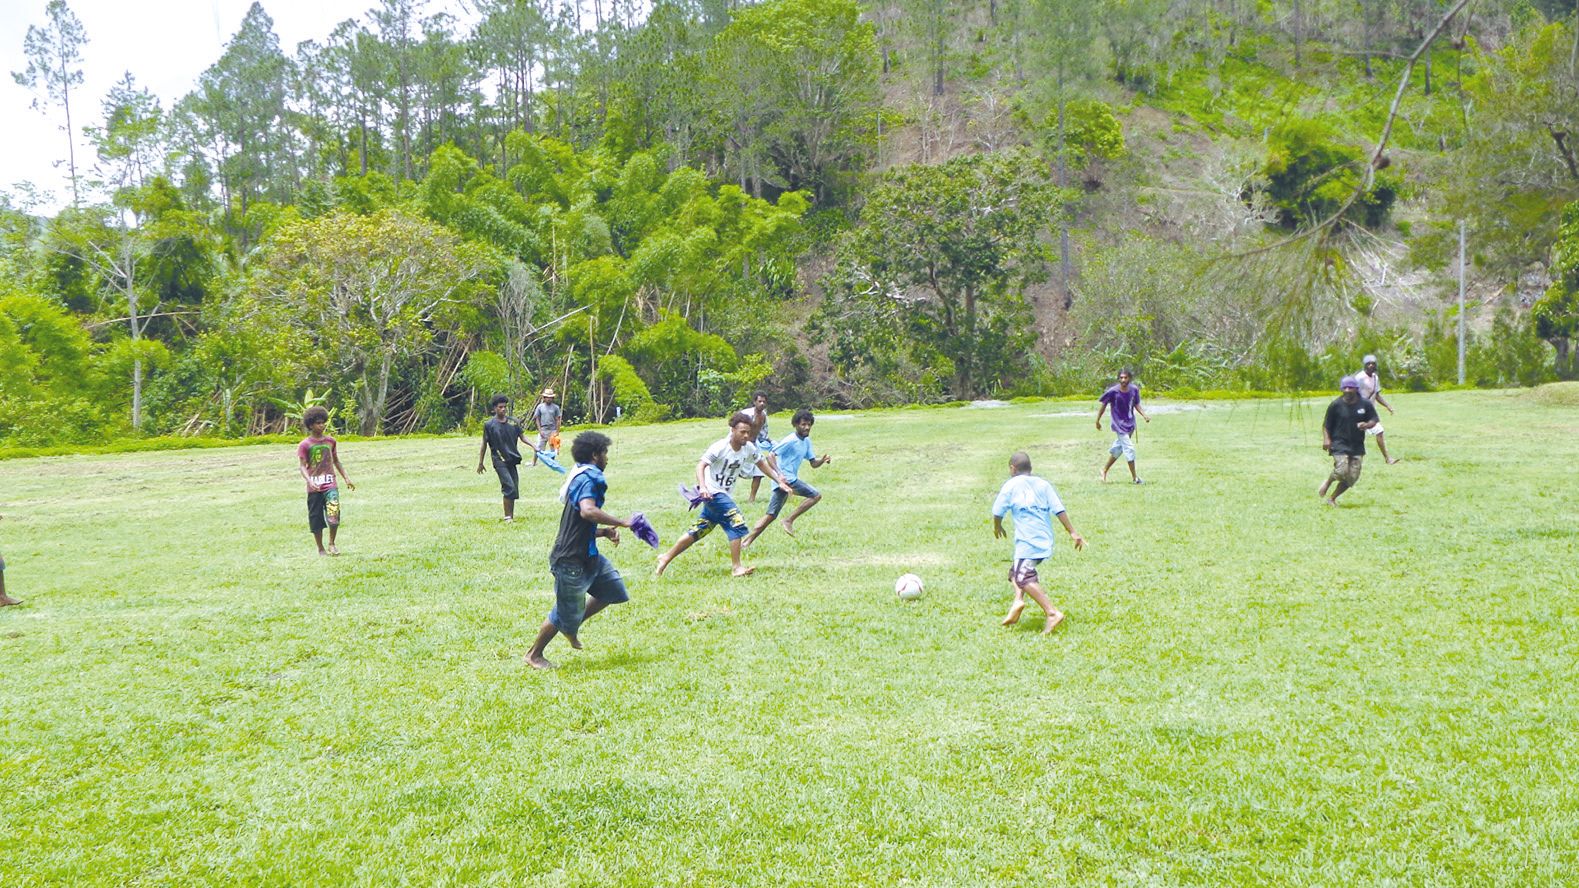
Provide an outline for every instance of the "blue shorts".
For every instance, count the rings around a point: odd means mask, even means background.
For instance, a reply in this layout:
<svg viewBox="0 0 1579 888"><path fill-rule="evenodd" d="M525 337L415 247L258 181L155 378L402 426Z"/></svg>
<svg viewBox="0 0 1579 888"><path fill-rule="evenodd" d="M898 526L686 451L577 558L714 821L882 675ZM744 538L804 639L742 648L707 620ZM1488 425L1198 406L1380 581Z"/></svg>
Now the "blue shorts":
<svg viewBox="0 0 1579 888"><path fill-rule="evenodd" d="M699 539L706 535L715 526L722 526L729 540L738 540L748 535L750 531L737 505L727 493L713 493L712 498L703 501L698 518L686 532L695 539Z"/></svg>
<svg viewBox="0 0 1579 888"><path fill-rule="evenodd" d="M617 604L630 600L620 572L601 554L589 559L566 559L551 563L550 568L555 580L556 604L548 616L549 622L566 635L576 636L584 618L587 595L605 604Z"/></svg>
<svg viewBox="0 0 1579 888"><path fill-rule="evenodd" d="M766 510L766 515L776 517L788 500L790 494L775 485L773 492ZM798 479L788 481L793 494L809 499L820 496L819 492L809 484Z"/></svg>

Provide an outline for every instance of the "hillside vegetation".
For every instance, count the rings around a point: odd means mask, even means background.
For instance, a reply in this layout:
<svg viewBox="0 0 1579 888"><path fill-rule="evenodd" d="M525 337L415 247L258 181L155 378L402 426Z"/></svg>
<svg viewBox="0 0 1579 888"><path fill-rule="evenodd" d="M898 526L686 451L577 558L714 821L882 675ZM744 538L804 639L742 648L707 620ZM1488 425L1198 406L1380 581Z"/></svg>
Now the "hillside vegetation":
<svg viewBox="0 0 1579 888"><path fill-rule="evenodd" d="M0 440L17 447L138 434L231 436L280 432L314 402L335 409L337 426L368 435L447 430L473 422L482 398L555 386L576 421L642 421L723 413L760 387L778 403L844 407L1087 391L1127 364L1152 388L1322 390L1371 350L1393 388L1427 389L1456 382L1458 223L1469 240L1467 384L1502 387L1579 376L1579 45L1573 0L1331 3L1324 0L1099 0L662 2L657 4L484 0L470 24L426 12L420 0L388 0L294 48L281 47L265 7L257 4L189 94L166 108L130 74L106 97L77 95L72 74L92 39L64 0L52 0L28 40L18 74L52 116L90 108L91 158L62 150L70 208L40 217L35 186L17 186L0 206Z"/></svg>

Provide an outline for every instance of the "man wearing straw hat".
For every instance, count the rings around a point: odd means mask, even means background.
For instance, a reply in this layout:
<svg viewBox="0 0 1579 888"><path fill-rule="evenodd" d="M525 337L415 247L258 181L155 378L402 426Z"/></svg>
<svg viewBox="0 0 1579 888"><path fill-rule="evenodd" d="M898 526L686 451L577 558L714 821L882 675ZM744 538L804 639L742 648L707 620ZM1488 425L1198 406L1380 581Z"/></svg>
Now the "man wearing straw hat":
<svg viewBox="0 0 1579 888"><path fill-rule="evenodd" d="M538 433L532 466L538 463L537 452L546 450L557 453L557 447L552 444L558 437L561 425L561 407L555 402L556 394L552 386L542 390L540 403L535 407L530 419Z"/></svg>
<svg viewBox="0 0 1579 888"><path fill-rule="evenodd" d="M1376 356L1368 354L1363 357L1363 370L1355 375L1361 399L1369 401L1378 406L1385 408L1391 415L1395 412L1382 396L1379 375L1377 371L1378 362ZM1385 443L1383 425L1378 421L1366 434L1375 437L1378 448L1388 465L1396 464L1399 460L1389 456Z"/></svg>

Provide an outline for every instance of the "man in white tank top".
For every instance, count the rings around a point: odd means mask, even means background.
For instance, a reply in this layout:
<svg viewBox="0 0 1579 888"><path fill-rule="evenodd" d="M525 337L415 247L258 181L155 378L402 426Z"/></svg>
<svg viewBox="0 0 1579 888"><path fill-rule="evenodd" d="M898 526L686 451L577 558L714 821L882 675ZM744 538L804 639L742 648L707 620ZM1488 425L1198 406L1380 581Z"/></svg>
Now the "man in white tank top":
<svg viewBox="0 0 1579 888"><path fill-rule="evenodd" d="M1380 380L1377 370L1378 364L1376 356L1367 354L1363 360L1363 370L1355 374L1360 397L1386 409L1390 415L1395 412L1382 395ZM1385 442L1383 425L1378 422L1375 426L1368 430L1367 434L1374 437L1385 462L1390 465L1397 463L1398 459L1389 456Z"/></svg>

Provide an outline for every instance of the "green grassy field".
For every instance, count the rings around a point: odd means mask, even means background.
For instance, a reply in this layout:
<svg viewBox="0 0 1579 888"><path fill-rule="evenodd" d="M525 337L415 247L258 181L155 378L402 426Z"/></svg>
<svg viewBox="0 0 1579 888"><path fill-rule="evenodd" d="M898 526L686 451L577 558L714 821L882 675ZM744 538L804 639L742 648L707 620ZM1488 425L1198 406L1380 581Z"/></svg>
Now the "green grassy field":
<svg viewBox="0 0 1579 888"><path fill-rule="evenodd" d="M960 885L1013 884L1543 885L1573 882L1579 869L1578 504L1579 410L1516 392L1399 395L1387 437L1404 463L1388 468L1373 456L1342 510L1325 509L1314 494L1329 465L1318 448L1320 404L1268 401L1162 406L1139 438L1143 487L1095 481L1107 441L1081 403L826 415L813 439L835 462L806 476L826 493L793 540L772 528L749 556L758 574L732 581L721 533L707 539L654 582L651 552L629 537L613 554L634 598L587 623L582 653L551 646L559 671L534 673L521 658L552 600L545 556L557 522L557 475L526 471L517 525L501 525L495 480L475 475L474 439L360 442L341 452L352 479L338 560L314 555L290 446L0 461L0 538L10 590L28 604L0 612L0 882L7 884ZM1044 639L1034 608L1018 629L1000 629L1009 545L992 538L988 507L1018 446L1055 483L1091 548L1074 554L1065 541L1042 575L1070 620ZM646 510L670 543L687 517L674 488L723 426L713 420L613 431L610 510ZM922 601L898 602L891 582L907 570L928 581Z"/></svg>

